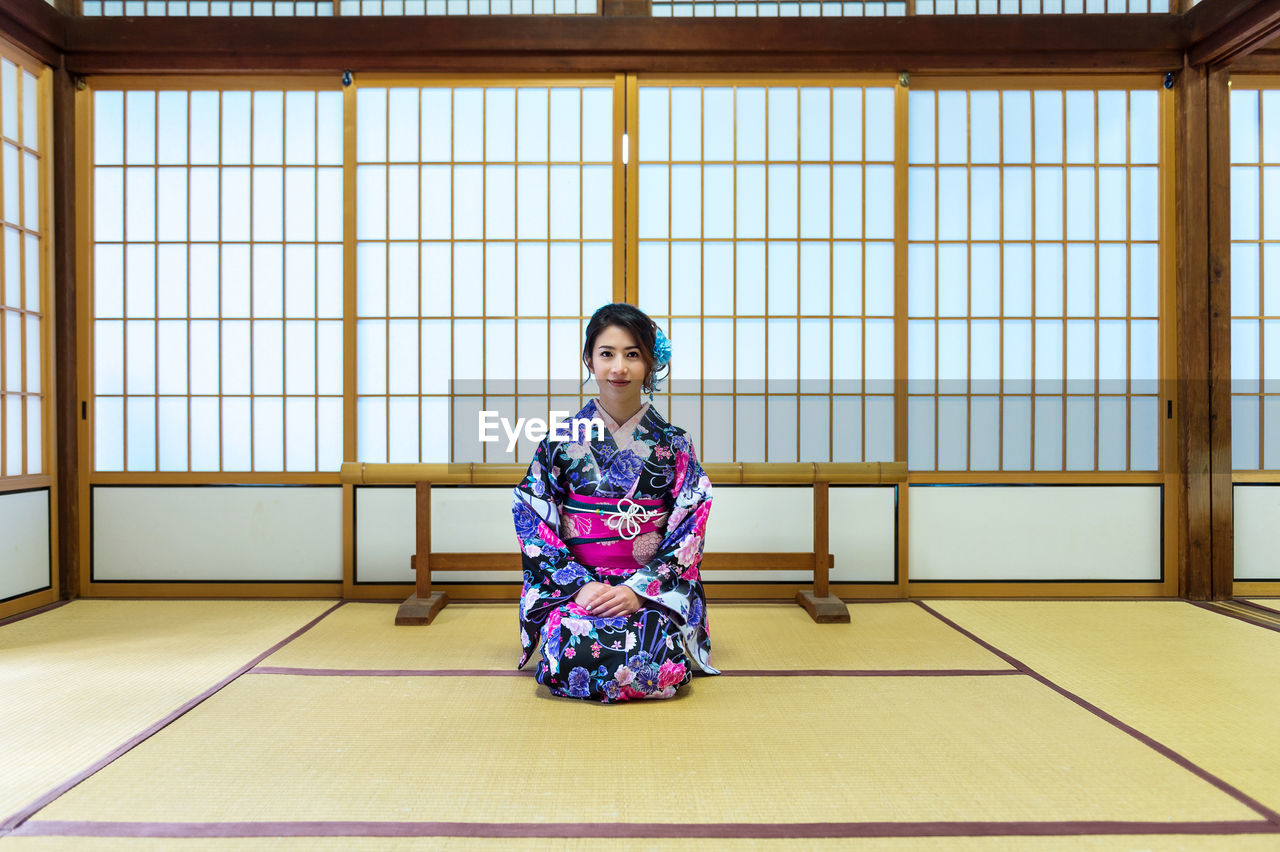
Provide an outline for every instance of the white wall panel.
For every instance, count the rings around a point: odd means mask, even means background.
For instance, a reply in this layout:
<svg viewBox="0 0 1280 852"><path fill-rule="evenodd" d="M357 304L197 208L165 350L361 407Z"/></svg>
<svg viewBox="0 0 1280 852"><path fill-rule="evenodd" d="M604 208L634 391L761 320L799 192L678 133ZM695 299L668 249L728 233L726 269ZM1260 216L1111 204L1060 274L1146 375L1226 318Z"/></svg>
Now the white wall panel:
<svg viewBox="0 0 1280 852"><path fill-rule="evenodd" d="M49 494L47 488L39 490L0 494L0 601L46 588L51 586Z"/></svg>
<svg viewBox="0 0 1280 852"><path fill-rule="evenodd" d="M1234 510L1234 559L1236 580L1280 580L1280 561L1276 549L1276 530L1280 528L1280 485L1236 485L1233 490Z"/></svg>
<svg viewBox="0 0 1280 852"><path fill-rule="evenodd" d="M777 487L721 486L713 489L713 505L707 528L706 548L708 552L782 552L811 551L813 546L813 514L812 489L808 487ZM704 580L711 582L745 581L752 582L768 581L803 582L811 581L812 571L717 571L706 572Z"/></svg>
<svg viewBox="0 0 1280 852"><path fill-rule="evenodd" d="M409 559L415 550L415 490L411 487L369 488L356 488L356 582L415 582L414 574L409 567ZM470 488L432 487L432 550L437 552L516 553L517 547L511 510L512 492L507 488ZM433 582L521 582L519 571L480 572L432 571Z"/></svg>
<svg viewBox="0 0 1280 852"><path fill-rule="evenodd" d="M340 487L101 487L93 488L93 578L98 581L141 580L259 581L342 581Z"/></svg>
<svg viewBox="0 0 1280 852"><path fill-rule="evenodd" d="M896 552L895 487L871 487L831 486L829 490L829 546L834 562L830 575L831 582L894 582Z"/></svg>
<svg viewBox="0 0 1280 852"><path fill-rule="evenodd" d="M914 486L909 489L909 574L912 581L998 580L1003 581L1092 580L1158 581L1161 573L1161 489L1157 486Z"/></svg>

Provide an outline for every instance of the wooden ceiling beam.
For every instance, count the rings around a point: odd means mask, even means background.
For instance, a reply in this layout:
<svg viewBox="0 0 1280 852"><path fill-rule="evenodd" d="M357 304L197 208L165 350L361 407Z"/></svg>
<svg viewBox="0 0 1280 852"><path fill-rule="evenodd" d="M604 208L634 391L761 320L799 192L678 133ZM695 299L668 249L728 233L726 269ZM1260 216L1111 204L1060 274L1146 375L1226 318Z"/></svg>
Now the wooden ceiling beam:
<svg viewBox="0 0 1280 852"><path fill-rule="evenodd" d="M995 17L692 19L584 16L580 17L262 18L68 18L65 47L67 68L76 73L339 71L453 70L710 72L719 71L922 71L926 70L1098 72L1170 70L1181 67L1183 45L1175 15L1040 16Z"/></svg>
<svg viewBox="0 0 1280 852"><path fill-rule="evenodd" d="M1280 75L1280 50L1272 47L1259 49L1245 56L1237 58L1229 66L1232 73Z"/></svg>
<svg viewBox="0 0 1280 852"><path fill-rule="evenodd" d="M1193 66L1213 65L1218 66L1233 62L1265 46L1280 34L1280 0L1204 0L1181 17L1180 23L1187 41L1188 63Z"/></svg>
<svg viewBox="0 0 1280 852"><path fill-rule="evenodd" d="M1131 15L919 16L896 18L671 19L619 16L272 18L87 18L65 14L42 0L0 0L0 33L42 61L57 68L65 55L68 69L76 73L252 72L360 70L582 72L629 70L650 72L923 71L1038 71L1093 73L1159 71L1180 67L1183 52L1191 65L1222 65L1243 60L1240 70L1271 70L1277 62L1265 46L1280 44L1280 0L1204 0L1182 15L1146 14Z"/></svg>
<svg viewBox="0 0 1280 852"><path fill-rule="evenodd" d="M0 34L45 64L55 67L59 65L68 17L42 0L0 0Z"/></svg>

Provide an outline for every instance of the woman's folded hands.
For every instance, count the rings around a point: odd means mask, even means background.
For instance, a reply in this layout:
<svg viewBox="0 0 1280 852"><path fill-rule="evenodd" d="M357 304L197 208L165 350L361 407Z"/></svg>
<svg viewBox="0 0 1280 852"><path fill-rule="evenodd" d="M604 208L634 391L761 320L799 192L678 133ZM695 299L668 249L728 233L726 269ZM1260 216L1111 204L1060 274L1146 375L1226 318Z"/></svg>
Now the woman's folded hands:
<svg viewBox="0 0 1280 852"><path fill-rule="evenodd" d="M612 586L604 583L592 581L582 586L574 596L574 601L595 617L611 617L631 614L641 609L641 599L632 589L624 585Z"/></svg>

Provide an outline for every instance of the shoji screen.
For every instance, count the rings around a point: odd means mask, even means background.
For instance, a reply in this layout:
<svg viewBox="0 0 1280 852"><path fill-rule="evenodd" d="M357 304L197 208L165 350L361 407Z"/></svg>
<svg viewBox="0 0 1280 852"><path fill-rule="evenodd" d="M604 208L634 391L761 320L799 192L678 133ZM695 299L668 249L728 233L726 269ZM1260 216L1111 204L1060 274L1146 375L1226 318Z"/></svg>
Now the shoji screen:
<svg viewBox="0 0 1280 852"><path fill-rule="evenodd" d="M894 459L895 94L887 84L657 84L642 79L638 94L638 302L669 329L673 343L671 383L662 395L674 421L702 435L701 457L711 462L877 461Z"/></svg>
<svg viewBox="0 0 1280 852"><path fill-rule="evenodd" d="M911 471L1155 471L1159 462L1160 433L1161 203L1160 101L1156 89L1049 88L912 90L909 106L907 341L908 461Z"/></svg>
<svg viewBox="0 0 1280 852"><path fill-rule="evenodd" d="M1280 468L1280 89L1272 82L1233 77L1230 100L1231 218L1231 391L1232 465L1236 473L1235 502L1235 552L1237 580L1280 580L1273 552L1274 531L1280 516L1280 488L1276 485Z"/></svg>
<svg viewBox="0 0 1280 852"><path fill-rule="evenodd" d="M342 95L331 91L193 89L96 91L93 97L93 207L94 469L98 471L336 471L342 459L342 274L343 262Z"/></svg>
<svg viewBox="0 0 1280 852"><path fill-rule="evenodd" d="M0 617L9 613L3 602L14 598L13 607L25 608L44 602L29 595L53 586L53 568L51 558L52 450L49 406L51 376L47 247L49 218L47 155L48 69L0 43L0 385Z"/></svg>
<svg viewBox="0 0 1280 852"><path fill-rule="evenodd" d="M1233 467L1238 471L1280 470L1280 90L1248 88L1236 83L1231 93L1231 170L1232 398Z"/></svg>
<svg viewBox="0 0 1280 852"><path fill-rule="evenodd" d="M344 260L343 95L334 81L132 81L126 86L96 81L86 93L93 134L85 142L89 170L89 300L93 439L89 482L94 523L103 526L92 539L91 580L99 582L175 581L336 583L342 578L342 500L336 477L344 451Z"/></svg>
<svg viewBox="0 0 1280 852"><path fill-rule="evenodd" d="M42 97L39 74L7 58L0 58L0 133L3 149L0 165L0 226L4 230L0 248L0 268L4 283L0 293L0 477L46 474L44 457L45 439L44 346L46 304L44 298L44 155L41 137Z"/></svg>
<svg viewBox="0 0 1280 852"><path fill-rule="evenodd" d="M523 441L510 453L506 441L484 444L477 439L479 414L486 409L506 418L547 417L549 410L576 412L595 389L582 385L581 342L585 317L613 299L615 272L615 90L613 79L447 86L362 84L356 98L356 217L357 417L358 459L367 462L513 462L529 458L533 446Z"/></svg>
<svg viewBox="0 0 1280 852"><path fill-rule="evenodd" d="M1166 13L1170 11L1168 0L916 0L913 6L898 0L765 0L653 0L652 16L672 17L807 17L937 15L999 15L1038 14Z"/></svg>
<svg viewBox="0 0 1280 852"><path fill-rule="evenodd" d="M807 3L794 0L707 0L653 0L651 14L655 17L738 17L859 16L874 17L907 15L907 4L901 0L813 0Z"/></svg>
<svg viewBox="0 0 1280 852"><path fill-rule="evenodd" d="M175 16L179 17L232 16L298 16L303 17L330 16L334 14L334 3L330 0L82 0L82 15L87 16Z"/></svg>
<svg viewBox="0 0 1280 852"><path fill-rule="evenodd" d="M268 16L291 17L341 16L550 15L597 14L597 0L336 0L208 0L82 0L82 14L86 16L193 16Z"/></svg>

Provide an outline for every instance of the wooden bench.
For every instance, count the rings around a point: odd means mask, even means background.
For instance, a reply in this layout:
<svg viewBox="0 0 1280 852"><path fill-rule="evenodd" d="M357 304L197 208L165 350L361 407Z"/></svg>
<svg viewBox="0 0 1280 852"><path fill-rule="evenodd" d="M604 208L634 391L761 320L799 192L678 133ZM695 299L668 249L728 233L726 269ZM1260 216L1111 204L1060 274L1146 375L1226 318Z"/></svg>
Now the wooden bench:
<svg viewBox="0 0 1280 852"><path fill-rule="evenodd" d="M829 593L829 574L833 559L829 551L829 485L834 484L880 484L906 481L905 462L886 463L783 463L707 464L703 466L713 484L813 485L813 551L801 552L739 553L709 552L704 555L700 570L738 570L813 571L813 588L797 592L796 601L819 623L849 622L848 610L840 599ZM447 592L432 589L431 570L466 571L521 570L521 559L513 541L512 554L477 554L433 552L431 548L431 485L513 485L527 473L525 466L498 464L367 464L348 461L341 466L341 482L354 485L415 485L416 497L416 551L409 562L416 575L416 591L398 607L396 625L426 625L448 602Z"/></svg>

